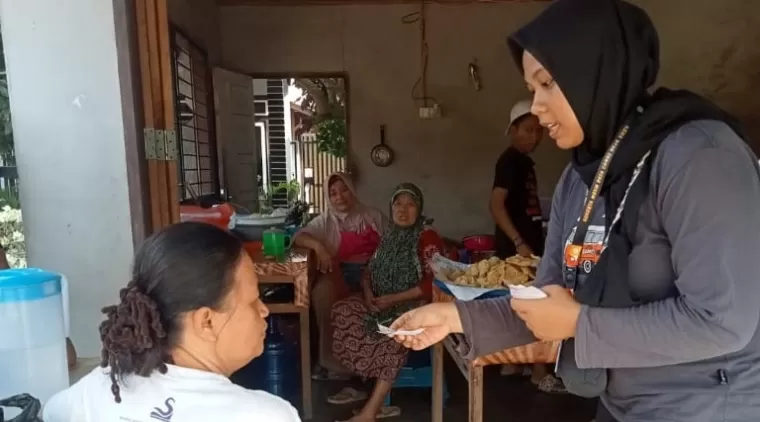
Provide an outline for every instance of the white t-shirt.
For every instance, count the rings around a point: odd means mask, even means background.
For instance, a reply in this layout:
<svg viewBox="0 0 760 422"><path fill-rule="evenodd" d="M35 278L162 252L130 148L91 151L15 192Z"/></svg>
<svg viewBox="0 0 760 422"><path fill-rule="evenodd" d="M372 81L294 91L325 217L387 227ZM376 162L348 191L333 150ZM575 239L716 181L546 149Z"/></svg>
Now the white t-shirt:
<svg viewBox="0 0 760 422"><path fill-rule="evenodd" d="M301 422L298 413L287 401L263 391L248 390L234 384L227 378L217 374L167 364L168 370L165 375L156 371L149 377L127 376L120 385L121 403L116 403L111 391L111 381L107 369L98 367L69 388L55 395L45 405L42 418L46 422L206 422L211 421L240 422Z"/></svg>

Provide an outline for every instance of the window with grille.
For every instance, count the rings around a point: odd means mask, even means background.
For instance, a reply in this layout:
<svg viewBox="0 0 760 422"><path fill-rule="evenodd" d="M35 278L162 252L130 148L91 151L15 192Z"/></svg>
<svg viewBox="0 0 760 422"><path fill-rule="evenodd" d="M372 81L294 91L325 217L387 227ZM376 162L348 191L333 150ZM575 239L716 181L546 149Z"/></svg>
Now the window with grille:
<svg viewBox="0 0 760 422"><path fill-rule="evenodd" d="M256 116L268 116L268 106L267 101L254 101L254 111Z"/></svg>
<svg viewBox="0 0 760 422"><path fill-rule="evenodd" d="M216 195L219 191L219 184L217 166L217 148L214 124L213 98L210 66L207 53L191 41L174 27L172 33L172 46L174 61L177 133L179 154L178 162L181 198L182 201L190 201Z"/></svg>

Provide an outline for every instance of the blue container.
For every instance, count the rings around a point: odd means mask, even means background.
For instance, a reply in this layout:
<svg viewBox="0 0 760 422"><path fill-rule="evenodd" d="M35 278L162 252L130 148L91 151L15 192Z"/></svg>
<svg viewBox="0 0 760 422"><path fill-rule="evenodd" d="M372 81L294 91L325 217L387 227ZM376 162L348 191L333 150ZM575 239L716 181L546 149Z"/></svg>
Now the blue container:
<svg viewBox="0 0 760 422"><path fill-rule="evenodd" d="M458 249L458 261L465 264L471 264L472 258L471 253L468 249L464 248L460 249Z"/></svg>
<svg viewBox="0 0 760 422"><path fill-rule="evenodd" d="M66 278L59 274L39 269L29 268L0 270L0 400L25 393L30 395L44 403L56 393L69 386L69 375L66 356L66 341L69 326L68 285ZM14 420L19 413L16 407L6 413L7 420Z"/></svg>
<svg viewBox="0 0 760 422"><path fill-rule="evenodd" d="M351 293L357 293L362 291L361 281L366 265L358 263L341 263L340 266L343 274L343 278L348 288Z"/></svg>
<svg viewBox="0 0 760 422"><path fill-rule="evenodd" d="M275 315L271 315L268 319L269 325L262 355L255 359L232 375L230 379L236 384L248 389L263 390L289 401L295 406L298 402L300 369L298 364L299 360L297 344L288 341L279 329L280 319Z"/></svg>

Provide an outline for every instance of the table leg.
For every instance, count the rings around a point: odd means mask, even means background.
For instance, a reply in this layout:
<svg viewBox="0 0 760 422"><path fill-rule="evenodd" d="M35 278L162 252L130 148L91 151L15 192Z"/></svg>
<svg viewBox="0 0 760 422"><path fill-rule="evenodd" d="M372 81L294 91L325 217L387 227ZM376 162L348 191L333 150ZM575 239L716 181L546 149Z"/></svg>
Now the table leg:
<svg viewBox="0 0 760 422"><path fill-rule="evenodd" d="M483 422L483 367L481 366L470 365L468 381L469 403L469 422Z"/></svg>
<svg viewBox="0 0 760 422"><path fill-rule="evenodd" d="M299 312L300 332L300 343L302 391L303 403L303 419L307 420L311 419L313 415L312 398L312 383L310 347L310 335L309 308L304 308Z"/></svg>
<svg viewBox="0 0 760 422"><path fill-rule="evenodd" d="M432 369L433 373L432 392L432 422L443 422L443 381L444 376L443 371L444 349L443 343L439 343L433 346L433 350Z"/></svg>

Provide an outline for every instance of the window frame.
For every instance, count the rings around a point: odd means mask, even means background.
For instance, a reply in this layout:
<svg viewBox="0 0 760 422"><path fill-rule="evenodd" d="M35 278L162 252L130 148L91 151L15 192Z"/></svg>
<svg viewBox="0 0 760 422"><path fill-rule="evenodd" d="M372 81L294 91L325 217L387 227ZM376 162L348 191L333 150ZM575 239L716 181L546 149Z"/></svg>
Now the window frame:
<svg viewBox="0 0 760 422"><path fill-rule="evenodd" d="M175 113L176 117L175 128L177 134L179 197L180 205L197 204L211 200L219 200L221 191L218 155L218 143L216 131L216 116L214 106L214 93L212 69L207 50L202 47L175 25L170 24L170 37L172 57L172 79L174 87ZM185 84L189 85L194 98L187 98L191 101L194 117L191 125L183 124L180 119L180 98L185 97L180 91L180 79ZM199 141L199 132L205 132L208 149L208 155L201 154L200 147L204 142ZM205 91L201 97L196 97L197 93L195 84L196 78L203 81ZM189 74L191 81L187 81L179 76L180 67L186 69ZM189 68L180 62L179 57L180 53L185 53L189 59ZM199 117L206 119L206 129L197 127L197 121ZM196 179L193 183L188 181L186 172L196 172ZM194 139L184 139L183 129L192 131ZM186 157L192 161L194 156L195 168L191 169L186 168ZM194 144L194 152L186 151L185 142L190 142ZM198 104L206 108L205 116L198 115ZM206 158L210 161L208 168L202 166L202 158ZM210 191L204 192L203 184L211 184ZM187 51L180 46L179 38L188 46ZM199 61L202 74L193 64ZM209 181L203 177L203 172L209 172Z"/></svg>

